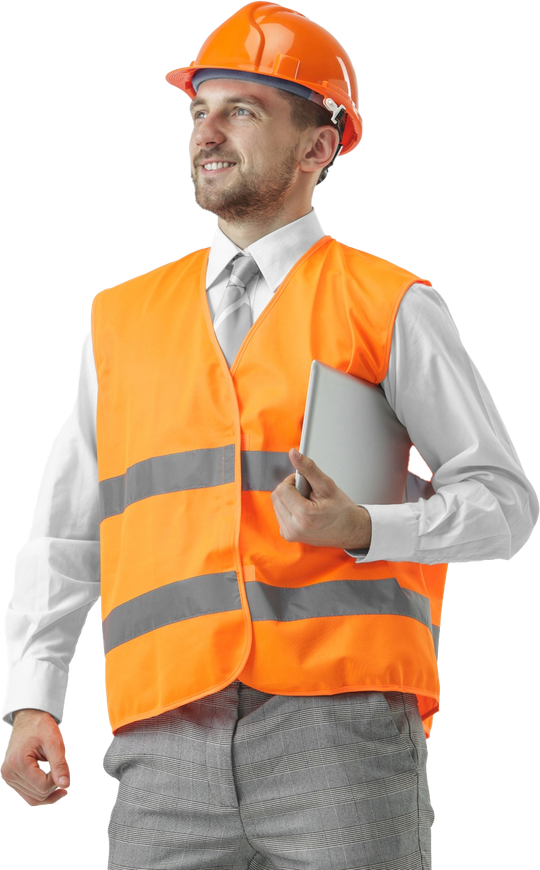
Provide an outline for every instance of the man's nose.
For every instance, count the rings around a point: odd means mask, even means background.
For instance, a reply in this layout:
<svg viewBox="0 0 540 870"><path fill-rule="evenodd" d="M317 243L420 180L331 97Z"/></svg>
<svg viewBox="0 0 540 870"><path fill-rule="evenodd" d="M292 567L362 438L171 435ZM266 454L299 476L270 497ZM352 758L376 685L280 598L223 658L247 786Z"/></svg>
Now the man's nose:
<svg viewBox="0 0 540 870"><path fill-rule="evenodd" d="M225 136L217 118L214 116L209 115L201 120L196 129L195 134L195 142L197 146L203 148L221 144L225 141Z"/></svg>

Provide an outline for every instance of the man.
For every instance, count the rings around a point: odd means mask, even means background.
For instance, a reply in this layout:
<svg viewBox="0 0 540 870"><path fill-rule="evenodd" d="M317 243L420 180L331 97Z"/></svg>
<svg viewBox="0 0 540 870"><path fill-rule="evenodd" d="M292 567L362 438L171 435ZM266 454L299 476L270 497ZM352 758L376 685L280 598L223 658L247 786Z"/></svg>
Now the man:
<svg viewBox="0 0 540 870"><path fill-rule="evenodd" d="M311 209L312 192L342 143L344 152L355 146L361 134L351 62L329 34L287 9L257 2L237 13L206 41L195 64L168 77L193 96L192 170L198 204L219 215L219 230L207 261L203 251L98 296L93 310L93 349L99 386L97 438L101 504L102 584L109 706L115 737L106 758L106 769L122 783L111 826L111 867L428 867L431 812L425 779L425 729L438 705L434 642L446 560L509 556L525 542L539 509L482 383L478 380L437 295L413 275L325 238ZM285 473L288 447L298 443L307 374L313 356L382 384L387 397L435 473L432 498L402 505L358 507L306 458L291 450L290 461L314 486L311 499L302 499ZM7 707L18 711L2 775L30 804L51 803L63 796L68 772L57 725L61 712L53 701L38 713L31 702ZM89 344L80 400L82 426L72 473L79 509L68 494L61 505L42 495L44 536L90 542L97 519L97 494L92 482L93 363ZM65 576L71 635L93 595ZM51 775L20 761L38 735L52 765ZM96 571L96 547L87 547L77 575ZM66 549L52 555L51 568L66 563ZM52 489L65 475L65 465L52 473ZM417 608L431 604L427 623Z"/></svg>

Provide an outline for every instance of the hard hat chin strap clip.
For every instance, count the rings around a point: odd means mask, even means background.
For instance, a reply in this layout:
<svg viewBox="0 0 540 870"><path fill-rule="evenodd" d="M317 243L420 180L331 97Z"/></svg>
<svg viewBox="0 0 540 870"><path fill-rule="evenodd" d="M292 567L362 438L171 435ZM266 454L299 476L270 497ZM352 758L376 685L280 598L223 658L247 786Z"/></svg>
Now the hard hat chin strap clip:
<svg viewBox="0 0 540 870"><path fill-rule="evenodd" d="M325 108L332 113L331 121L337 126L345 114L346 112L345 106L343 105L338 106L336 102L330 97L326 97L323 101Z"/></svg>

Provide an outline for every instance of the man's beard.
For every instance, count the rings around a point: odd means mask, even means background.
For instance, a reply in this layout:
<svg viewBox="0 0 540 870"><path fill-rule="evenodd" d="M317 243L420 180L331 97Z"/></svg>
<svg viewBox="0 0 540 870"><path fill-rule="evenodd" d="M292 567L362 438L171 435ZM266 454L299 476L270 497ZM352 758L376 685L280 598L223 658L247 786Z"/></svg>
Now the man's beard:
<svg viewBox="0 0 540 870"><path fill-rule="evenodd" d="M238 162L234 160L235 155L228 155L225 159L216 153L219 149L211 149L204 156L197 159L198 169L202 160L226 160L237 163L235 167L238 177L231 187L223 189L213 189L211 178L200 184L197 175L192 171L192 178L195 188L195 198L198 205L204 209L212 212L230 224L240 221L256 221L275 216L280 210L287 193L292 185L298 164L296 144L284 155L280 166L271 170L271 175L265 176L263 181L260 177L250 177L242 173ZM205 171L199 168L200 173Z"/></svg>

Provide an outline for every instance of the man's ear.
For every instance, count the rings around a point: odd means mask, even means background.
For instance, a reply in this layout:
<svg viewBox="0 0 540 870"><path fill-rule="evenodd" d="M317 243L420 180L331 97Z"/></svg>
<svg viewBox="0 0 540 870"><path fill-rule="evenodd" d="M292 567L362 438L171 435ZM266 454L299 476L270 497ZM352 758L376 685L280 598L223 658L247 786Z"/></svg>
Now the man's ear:
<svg viewBox="0 0 540 870"><path fill-rule="evenodd" d="M339 134L336 128L325 126L309 131L310 135L307 142L303 155L300 161L300 168L304 171L309 172L320 171L331 162L338 147L339 143Z"/></svg>

